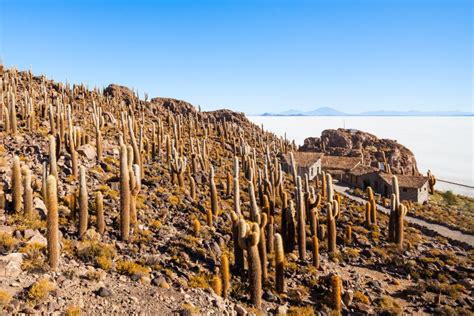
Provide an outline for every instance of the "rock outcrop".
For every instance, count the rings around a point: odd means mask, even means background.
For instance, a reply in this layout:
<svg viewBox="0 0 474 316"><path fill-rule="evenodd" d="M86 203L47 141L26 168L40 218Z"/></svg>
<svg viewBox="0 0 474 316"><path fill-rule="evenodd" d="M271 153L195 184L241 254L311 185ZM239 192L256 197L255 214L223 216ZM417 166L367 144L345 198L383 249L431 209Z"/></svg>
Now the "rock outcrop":
<svg viewBox="0 0 474 316"><path fill-rule="evenodd" d="M328 155L352 157L359 157L363 153L365 164L377 167L379 162L384 162L384 156L390 166L392 172L396 174L413 174L411 173L419 174L417 167L415 156L409 149L393 140L387 139L380 139L369 133L352 129L343 129L341 128L336 130L332 129L324 130L320 137L315 137L305 138L304 145L299 148L300 151L305 151L322 152Z"/></svg>
<svg viewBox="0 0 474 316"><path fill-rule="evenodd" d="M132 101L135 97L134 92L128 88L126 87L114 84L110 84L107 88L104 89L104 96L110 96L110 97L119 99L124 100L127 104L131 104Z"/></svg>
<svg viewBox="0 0 474 316"><path fill-rule="evenodd" d="M150 99L152 100L149 101L153 104L164 107L165 108L176 114L180 114L184 115L191 114L197 112L196 108L191 104L185 101L171 98L158 97Z"/></svg>

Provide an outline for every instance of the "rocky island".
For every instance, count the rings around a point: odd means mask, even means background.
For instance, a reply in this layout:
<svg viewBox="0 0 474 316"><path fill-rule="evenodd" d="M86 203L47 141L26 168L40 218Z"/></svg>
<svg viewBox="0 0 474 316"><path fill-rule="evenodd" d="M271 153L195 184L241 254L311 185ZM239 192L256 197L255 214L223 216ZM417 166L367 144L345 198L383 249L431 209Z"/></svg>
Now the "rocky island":
<svg viewBox="0 0 474 316"><path fill-rule="evenodd" d="M299 150L294 144L251 123L243 114L225 110L203 112L184 101L167 98L140 99L131 89L116 85L90 90L86 86L60 83L32 73L0 67L0 308L4 314L105 315L114 314L167 315L256 315L409 314L470 315L474 311L472 238L453 234L474 218L472 213L451 212L449 222L443 218L441 209L472 208L474 201L433 191L424 205L403 198L405 177L421 177L413 154L401 144L359 131L338 129L324 131L320 138L308 138ZM361 168L376 168L387 180L391 190L380 194L370 185L363 189L346 186L343 176ZM322 160L321 168L311 175L298 172L317 163ZM452 234L437 233L428 223L443 224ZM324 156L338 157L328 169L324 167ZM321 154L318 159L297 157L302 152ZM348 164L343 173L331 172Z"/></svg>

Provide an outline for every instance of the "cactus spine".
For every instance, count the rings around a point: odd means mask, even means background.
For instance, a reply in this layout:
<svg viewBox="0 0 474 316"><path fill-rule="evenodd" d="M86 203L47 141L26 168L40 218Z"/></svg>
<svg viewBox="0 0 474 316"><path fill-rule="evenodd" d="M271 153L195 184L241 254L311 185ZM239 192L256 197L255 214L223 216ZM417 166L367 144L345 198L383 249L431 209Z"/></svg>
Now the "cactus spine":
<svg viewBox="0 0 474 316"><path fill-rule="evenodd" d="M79 235L82 237L87 230L88 222L88 197L86 177L86 171L84 166L80 166L80 178L79 201Z"/></svg>
<svg viewBox="0 0 474 316"><path fill-rule="evenodd" d="M275 241L275 269L276 289L278 293L286 293L286 283L284 274L285 264L285 256L283 242L281 234L276 233L274 237Z"/></svg>
<svg viewBox="0 0 474 316"><path fill-rule="evenodd" d="M58 208L57 185L56 179L53 175L49 175L47 181L47 207L48 211L47 218L47 239L48 259L50 267L54 270L57 269L60 255L59 251L59 239L58 216Z"/></svg>
<svg viewBox="0 0 474 316"><path fill-rule="evenodd" d="M21 205L22 201L21 202L22 192L21 193L22 186L20 161L18 156L14 156L13 160L12 175L12 199L13 209L15 213L19 213L21 209Z"/></svg>

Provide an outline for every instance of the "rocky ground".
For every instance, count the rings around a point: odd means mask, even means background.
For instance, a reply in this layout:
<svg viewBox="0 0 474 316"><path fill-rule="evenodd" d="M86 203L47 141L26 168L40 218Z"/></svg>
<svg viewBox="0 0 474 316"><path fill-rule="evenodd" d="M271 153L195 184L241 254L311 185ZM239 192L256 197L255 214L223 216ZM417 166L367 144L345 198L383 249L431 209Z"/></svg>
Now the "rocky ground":
<svg viewBox="0 0 474 316"><path fill-rule="evenodd" d="M17 134L5 130L5 119L0 116L0 186L5 193L6 202L0 211L0 306L5 314L36 313L65 315L130 314L165 315L179 313L183 315L214 314L218 315L273 314L307 315L340 313L345 314L470 314L474 313L473 286L473 251L468 245L456 244L443 237L405 225L405 239L402 250L387 240L388 215L379 213L377 225L365 225L365 206L341 195L341 213L337 220L337 254L328 255L325 232L327 228L325 196L319 210L319 269L312 265L310 225L305 226L308 234L306 258L300 260L297 250L285 254L284 274L288 291L279 294L275 288L275 253L268 251L268 277L262 288L262 305L259 310L251 303L247 273L234 266L231 212L234 208L233 191L227 184L228 173L232 173L234 155L239 156L242 167L238 176L241 188L240 197L243 216L249 220L251 206L244 165L245 156L253 156L257 167L263 171L280 151L292 150L292 146L274 135L262 132L242 115L226 110L202 113L184 101L156 98L149 102L137 99L131 90L114 85L104 91L88 91L83 87L68 87L27 73L3 70L3 104L8 105L7 91L15 91L18 125ZM88 231L81 237L78 233L77 179L72 176L71 156L63 145L59 151L58 162L59 219L61 254L58 270L52 271L48 264L46 217L48 212L42 197L43 162L49 160L48 136L51 132L51 124L47 114L39 114L46 95L47 102L73 104L73 125L81 127L90 138L77 148L79 163L87 169L88 209ZM120 112L132 111L145 134L142 149L144 174L137 199L138 223L133 227L129 241L121 241L120 226L119 148L116 136L121 133ZM34 216L30 219L12 209L12 163L14 155L19 155L22 165L27 165L33 174ZM164 138L153 157L151 153L154 122L157 129L163 124L163 134L182 143L182 156L189 158L183 187L173 180L168 159L170 152ZM98 160L91 116L93 102L103 107L103 156ZM215 276L222 274L222 254L230 257L231 273L229 296L225 299L216 293ZM211 207L209 181L209 165L214 166L219 211L210 226L207 212ZM94 194L99 191L103 193L106 230L102 235L97 232L97 215ZM342 280L342 310L336 311L330 277L337 274ZM28 128L27 117L22 110L30 96L37 109L36 128ZM275 199L273 232L281 232L282 200ZM205 151L207 155L192 173L196 193L194 197L189 177L193 160ZM283 188L291 200L294 186L291 176L283 175ZM260 198L257 185L258 205L267 212L269 206ZM253 149L250 153L242 154L242 147ZM349 226L352 231L349 239L346 233Z"/></svg>

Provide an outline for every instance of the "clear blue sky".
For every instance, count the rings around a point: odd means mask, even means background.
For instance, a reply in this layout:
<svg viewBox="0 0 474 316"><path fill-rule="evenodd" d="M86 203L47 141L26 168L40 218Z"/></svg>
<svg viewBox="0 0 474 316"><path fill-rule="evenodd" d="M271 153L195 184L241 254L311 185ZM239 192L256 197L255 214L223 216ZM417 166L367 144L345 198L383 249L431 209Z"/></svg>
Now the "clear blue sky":
<svg viewBox="0 0 474 316"><path fill-rule="evenodd" d="M0 54L5 65L25 69L32 68L35 73L43 73L57 80L84 83L101 87L113 82L133 87L152 96L167 96L186 100L205 109L228 108L253 113L293 109L310 110L322 106L329 106L348 112L382 109L391 110L455 110L473 111L473 0L362 0L288 1L270 0L240 1L225 0L125 1L73 1L0 0Z"/></svg>

